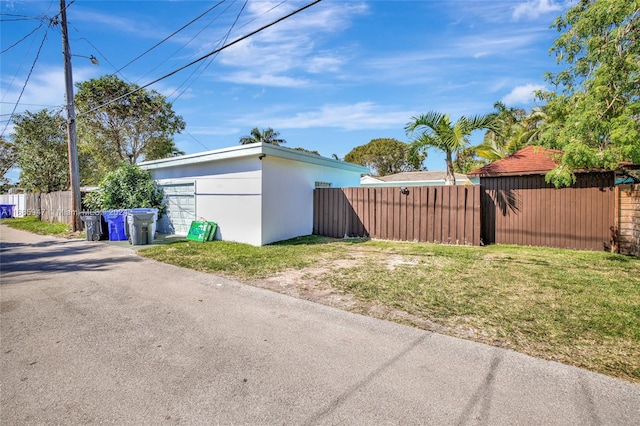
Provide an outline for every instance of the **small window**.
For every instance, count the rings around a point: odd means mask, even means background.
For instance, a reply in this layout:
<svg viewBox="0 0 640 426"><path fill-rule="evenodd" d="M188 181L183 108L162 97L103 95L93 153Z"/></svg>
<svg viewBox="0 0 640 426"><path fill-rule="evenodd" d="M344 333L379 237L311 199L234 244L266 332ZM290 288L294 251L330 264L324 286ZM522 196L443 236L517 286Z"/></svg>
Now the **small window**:
<svg viewBox="0 0 640 426"><path fill-rule="evenodd" d="M315 188L328 188L332 187L332 183L328 182L324 182L316 181L315 184Z"/></svg>

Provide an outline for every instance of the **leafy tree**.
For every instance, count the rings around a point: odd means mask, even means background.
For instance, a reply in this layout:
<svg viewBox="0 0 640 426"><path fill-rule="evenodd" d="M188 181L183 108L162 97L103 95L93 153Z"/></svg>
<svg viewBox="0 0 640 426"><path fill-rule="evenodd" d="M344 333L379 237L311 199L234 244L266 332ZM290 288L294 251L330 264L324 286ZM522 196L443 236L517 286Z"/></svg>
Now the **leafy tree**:
<svg viewBox="0 0 640 426"><path fill-rule="evenodd" d="M241 137L239 143L243 145L255 143L267 143L278 146L286 143L286 139L279 138L280 133L274 130L270 127L261 131L256 127L251 130L250 135L245 136Z"/></svg>
<svg viewBox="0 0 640 426"><path fill-rule="evenodd" d="M98 186L97 190L86 195L83 201L88 208L95 210L101 210L143 208L157 208L159 217L167 211L164 202L164 192L153 180L149 171L140 168L125 161L119 168L106 174Z"/></svg>
<svg viewBox="0 0 640 426"><path fill-rule="evenodd" d="M88 154L94 158L97 169L94 174L98 181L106 172L116 169L123 160L133 164L143 159L151 160L184 154L174 145L173 136L186 128L183 119L172 110L172 104L167 101L165 97L152 90L139 89L137 85L124 82L115 76L104 76L77 84L78 90L75 101L78 112L78 139L79 151ZM104 106L110 99L115 101Z"/></svg>
<svg viewBox="0 0 640 426"><path fill-rule="evenodd" d="M316 150L308 150L304 148L300 147L295 147L297 148L293 148L294 150L311 154L315 155L320 156L320 153Z"/></svg>
<svg viewBox="0 0 640 426"><path fill-rule="evenodd" d="M4 139L4 137L0 137L0 171L1 175L0 180L0 185L3 187L7 185L8 181L5 176L7 172L13 168L17 161L18 156L18 152L14 143L11 142Z"/></svg>
<svg viewBox="0 0 640 426"><path fill-rule="evenodd" d="M500 102L496 102L493 107L497 110L492 114L494 118L493 128L487 131L484 136L483 142L475 147L478 156L490 161L494 161L505 157L512 154L528 145L536 144L539 139L541 124L544 120L546 116L540 107L534 107L528 115L525 109L510 108Z"/></svg>
<svg viewBox="0 0 640 426"><path fill-rule="evenodd" d="M556 186L569 185L576 180L573 171L577 168L616 168L620 161L640 161L640 62L640 1L599 0L595 1L581 0L552 24L561 34L555 41L551 50L556 56L558 62L567 64L567 68L557 73L547 73L546 78L555 89L539 92L538 97L548 102L543 109L549 118L544 125L540 143L544 146L564 150L561 164L547 175L547 180L553 182Z"/></svg>
<svg viewBox="0 0 640 426"><path fill-rule="evenodd" d="M466 147L459 151L455 157L453 166L454 168L454 172L457 173L467 174L472 171L477 169L487 164L487 161L480 158L478 153L475 147Z"/></svg>
<svg viewBox="0 0 640 426"><path fill-rule="evenodd" d="M17 154L16 162L20 169L20 176L21 186L29 191L42 192L49 192L69 189L69 170L65 120L58 114L45 109L36 113L28 112L15 116L14 123L14 132L12 136Z"/></svg>
<svg viewBox="0 0 640 426"><path fill-rule="evenodd" d="M445 185L455 185L453 154L459 155L469 144L469 136L474 130L489 129L494 129L494 115L478 116L470 118L462 116L453 124L448 114L432 111L424 115L413 117L404 129L408 135L413 135L418 132L410 147L412 155L426 155L426 151L430 148L434 148L444 152L447 173L445 179Z"/></svg>
<svg viewBox="0 0 640 426"><path fill-rule="evenodd" d="M357 146L344 156L344 161L365 166L371 168L374 175L383 176L395 173L420 170L423 162L426 155L420 155L412 157L409 156L409 146L405 143L392 138L380 138L371 140L368 144Z"/></svg>

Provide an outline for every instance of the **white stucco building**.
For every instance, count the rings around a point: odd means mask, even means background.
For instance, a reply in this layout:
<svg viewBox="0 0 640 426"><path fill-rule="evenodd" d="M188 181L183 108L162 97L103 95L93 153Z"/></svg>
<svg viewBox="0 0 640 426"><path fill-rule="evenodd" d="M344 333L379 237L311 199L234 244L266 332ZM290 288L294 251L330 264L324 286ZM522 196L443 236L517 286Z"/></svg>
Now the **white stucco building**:
<svg viewBox="0 0 640 426"><path fill-rule="evenodd" d="M313 190L317 187L359 187L361 175L369 173L368 168L307 153L268 144L256 143L177 157L143 162L139 167L149 170L156 181L165 190L168 212L158 223L158 232L186 235L193 220L200 219L217 222L218 227L217 239L247 243L257 246L313 233Z"/></svg>

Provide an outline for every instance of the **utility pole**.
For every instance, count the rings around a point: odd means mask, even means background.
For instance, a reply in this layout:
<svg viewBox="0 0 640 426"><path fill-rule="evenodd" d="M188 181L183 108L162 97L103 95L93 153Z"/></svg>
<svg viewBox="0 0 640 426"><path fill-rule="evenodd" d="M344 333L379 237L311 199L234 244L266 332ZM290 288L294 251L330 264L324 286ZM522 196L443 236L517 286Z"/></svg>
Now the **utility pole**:
<svg viewBox="0 0 640 426"><path fill-rule="evenodd" d="M73 88L73 81L70 49L69 44L66 13L66 0L60 0L62 42L64 61L64 66L66 97L67 119L68 157L69 162L70 184L72 207L71 211L72 219L72 231L78 231L82 227L80 218L81 204L80 182L78 158L76 122Z"/></svg>

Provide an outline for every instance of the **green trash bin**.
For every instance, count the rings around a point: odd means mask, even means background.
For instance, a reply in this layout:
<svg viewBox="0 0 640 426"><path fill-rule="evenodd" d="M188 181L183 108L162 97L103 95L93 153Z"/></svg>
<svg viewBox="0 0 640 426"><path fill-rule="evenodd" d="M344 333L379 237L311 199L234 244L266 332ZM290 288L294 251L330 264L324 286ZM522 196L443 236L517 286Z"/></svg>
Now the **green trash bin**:
<svg viewBox="0 0 640 426"><path fill-rule="evenodd" d="M127 215L127 222L129 233L129 243L133 245L147 245L153 243L153 233L154 213L129 212Z"/></svg>

